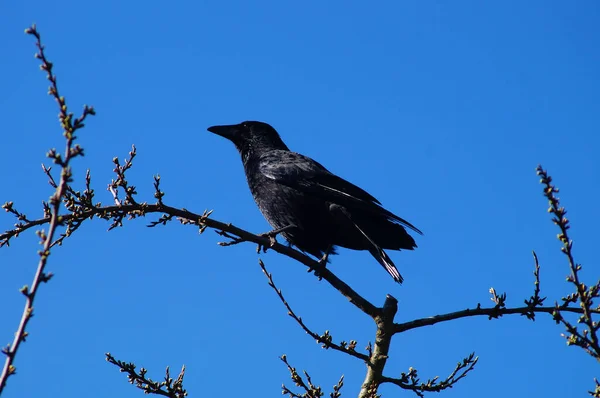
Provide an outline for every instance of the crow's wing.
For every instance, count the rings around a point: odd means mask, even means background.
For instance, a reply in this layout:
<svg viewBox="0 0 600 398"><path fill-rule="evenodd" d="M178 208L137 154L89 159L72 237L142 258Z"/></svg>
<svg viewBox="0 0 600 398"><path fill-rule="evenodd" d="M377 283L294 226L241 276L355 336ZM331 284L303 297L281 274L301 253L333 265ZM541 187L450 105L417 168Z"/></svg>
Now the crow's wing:
<svg viewBox="0 0 600 398"><path fill-rule="evenodd" d="M392 220L421 234L423 233L407 221L399 217L380 206L380 202L367 192L353 184L333 174L320 164L312 159L294 152L279 150L272 150L261 155L259 163L259 171L266 177L279 183L335 203L348 208L357 208L372 213L381 214Z"/></svg>

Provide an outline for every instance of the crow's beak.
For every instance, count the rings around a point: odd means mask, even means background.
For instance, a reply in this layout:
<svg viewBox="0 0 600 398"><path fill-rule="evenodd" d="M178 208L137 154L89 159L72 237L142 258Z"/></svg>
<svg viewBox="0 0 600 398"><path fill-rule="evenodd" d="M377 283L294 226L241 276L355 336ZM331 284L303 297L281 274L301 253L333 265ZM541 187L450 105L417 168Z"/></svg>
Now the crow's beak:
<svg viewBox="0 0 600 398"><path fill-rule="evenodd" d="M212 126L207 129L210 132L218 135L230 140L234 140L237 134L238 130L238 126L236 125L221 125L219 126Z"/></svg>

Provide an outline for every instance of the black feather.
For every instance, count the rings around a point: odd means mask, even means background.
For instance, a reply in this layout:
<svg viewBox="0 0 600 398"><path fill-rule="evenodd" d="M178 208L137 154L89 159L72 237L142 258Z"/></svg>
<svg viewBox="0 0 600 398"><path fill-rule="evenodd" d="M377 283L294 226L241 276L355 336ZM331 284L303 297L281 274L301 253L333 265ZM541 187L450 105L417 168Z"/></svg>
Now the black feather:
<svg viewBox="0 0 600 398"><path fill-rule="evenodd" d="M248 183L253 196L260 210L273 228L278 229L291 225L297 226L282 233L286 240L301 250L320 258L332 245L357 250L368 250L396 281L401 283L403 279L392 261L383 249L411 250L416 247L414 239L405 231L406 226L421 235L421 231L407 221L384 209L376 198L357 186L333 174L320 164L312 159L289 150L275 130L270 125L260 122L245 122L238 125L209 127L209 131L231 140L241 154Z"/></svg>

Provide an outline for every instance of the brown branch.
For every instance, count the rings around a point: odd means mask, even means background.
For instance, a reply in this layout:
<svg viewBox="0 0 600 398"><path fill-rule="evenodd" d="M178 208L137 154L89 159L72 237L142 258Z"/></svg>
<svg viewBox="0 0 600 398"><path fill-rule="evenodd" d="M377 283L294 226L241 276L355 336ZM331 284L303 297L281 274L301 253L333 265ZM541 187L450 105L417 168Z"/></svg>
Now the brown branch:
<svg viewBox="0 0 600 398"><path fill-rule="evenodd" d="M261 259L259 259L259 264L268 281L269 286L275 291L277 295L288 311L288 315L296 321L305 332L319 343L323 345L323 348L330 348L334 350L339 351L367 362L370 357L355 350L356 342L354 342L349 345L344 342L337 344L332 341L332 337L327 330L323 335L317 334L308 328L301 317L297 316L283 295L281 290L277 288L273 280L272 274L268 272L265 265Z"/></svg>
<svg viewBox="0 0 600 398"><path fill-rule="evenodd" d="M575 262L572 251L573 243L568 234L570 227L569 221L566 217L567 211L560 204L559 198L555 194L560 191L552 183L552 179L542 167L537 166L537 175L541 177L541 182L544 186L543 192L549 202L548 212L553 215L552 222L561 229L558 238L562 244L561 250L568 259L570 274L566 280L574 285L576 293L563 300L564 304L560 306L556 304L553 315L555 320L565 326L569 335L563 335L567 340L567 344L579 346L584 349L587 353L600 361L600 345L597 333L600 325L592 319L592 314L597 312L593 310L593 299L599 297L600 285L600 280L595 285L588 287L580 281L579 272L582 267ZM564 319L561 313L567 310L563 306L576 301L578 298L583 314L579 318L578 322L588 328L579 333L577 326Z"/></svg>
<svg viewBox="0 0 600 398"><path fill-rule="evenodd" d="M323 395L320 387L315 388L310 381L308 386L297 372L295 368L288 363L286 355L282 355L280 359L287 367L291 378L295 385L304 389L307 393L303 395L307 398L318 398ZM282 385L282 394L288 394L292 398L302 398L303 396L297 394L288 389L285 385ZM306 371L304 371L305 375L309 376Z"/></svg>
<svg viewBox="0 0 600 398"><path fill-rule="evenodd" d="M466 376L474 367L479 359L472 353L457 364L451 374L442 381L438 381L439 377L432 378L423 383L419 379L417 370L413 368L409 368L409 373L401 373L401 378L382 377L382 383L389 383L397 385L403 389L413 391L418 397L424 397L424 392L440 392L446 389L451 388L460 380Z"/></svg>
<svg viewBox="0 0 600 398"><path fill-rule="evenodd" d="M493 307L483 308L478 304L476 308L465 309L465 310L418 319L394 325L394 333L401 333L413 329L472 316L487 316L490 320L506 315L517 314L526 317L531 320L535 320L535 313L547 313L555 317L556 307L543 307L542 305L546 298L540 297L540 265L536 253L533 251L534 265L534 292L530 299L524 301L525 307L506 308L506 293L498 295L495 289L491 287L492 300L496 305ZM583 309L575 307L568 307L568 301L561 307L561 311L582 314ZM593 313L600 314L600 309L589 309Z"/></svg>
<svg viewBox="0 0 600 398"><path fill-rule="evenodd" d="M353 304L363 312L374 318L379 314L380 310L330 271L315 260L301 252L285 245L276 242L272 244L271 237L256 235L233 225L212 219L189 211L185 209L180 209L165 205L141 203L100 207L94 207L88 208L76 214L67 214L60 217L63 222L75 219L80 221L97 216L104 219L116 218L122 221L126 217L132 218L152 213L158 213L167 214L185 220L201 227L206 227L231 234L248 242L255 243L285 255L305 265L310 269L318 271L320 277L324 279L332 286L342 294ZM25 224L18 232L8 231L0 235L0 246L4 244L11 238L35 226L45 224L51 221L47 216Z"/></svg>
<svg viewBox="0 0 600 398"><path fill-rule="evenodd" d="M121 166L117 157L113 158L113 162L116 166L113 170L117 176L117 180L112 180L107 189L110 191L113 196L116 205L129 204L136 204L134 197L137 193L137 192L134 186L130 186L125 176L126 171L130 169L133 164L133 160L137 154L135 145L132 145L132 149L129 153L129 158L125 159L125 164ZM122 202L118 197L118 188L121 187L125 192L125 200ZM158 184L156 179L155 182L155 188L158 189ZM159 198L159 203L163 203L160 200Z"/></svg>
<svg viewBox="0 0 600 398"><path fill-rule="evenodd" d="M167 365L166 369L164 381L158 382L146 377L147 369L141 368L138 374L136 370L136 365L132 363L128 363L114 358L110 353L106 353L105 355L108 362L119 367L120 371L127 374L129 382L142 390L146 394L151 394L163 396L171 398L182 398L188 396L187 392L183 387L183 380L185 373L185 364L182 368L176 380L170 377L170 370Z"/></svg>
<svg viewBox="0 0 600 398"><path fill-rule="evenodd" d="M92 202L94 194L90 186L90 172L86 176L86 190L82 193L71 188L72 176L70 165L73 158L83 155L83 148L74 144L76 131L83 127L86 116L95 114L93 108L85 106L81 117L76 119L69 113L65 99L59 93L52 63L46 57L39 33L34 25L25 32L35 37L42 69L50 82L49 94L56 100L60 110L59 117L66 141L66 148L62 155L52 148L47 155L61 169L58 181L52 176L50 167L42 166L54 193L44 207L44 217L34 221L15 209L11 201L1 206L19 220L13 229L0 235L0 247L9 244L10 239L29 229L40 225L49 224L48 232L38 231L43 247L31 288L25 285L20 291L26 298L25 307L13 343L2 349L6 359L0 378L0 395L9 377L15 373L14 360L21 343L25 341L28 334L26 328L33 314L33 304L40 284L49 281L53 274L44 272L51 248L60 244L86 220L96 217L111 221L110 229L122 226L125 219L133 219L151 213L162 215L148 226L164 225L176 217L183 224L192 224L199 227L201 234L207 227L232 240L221 245L227 246L244 242L254 242L265 251L270 248L303 264L341 293L354 305L373 319L377 326L375 344L367 348L369 355L355 352L356 342L335 344L328 332L320 335L310 330L294 312L259 258L259 263L269 282L288 311L288 315L298 323L303 330L326 348L331 348L368 362L368 369L359 397L364 398L377 396L377 390L382 383L391 383L422 396L424 392L437 392L451 387L473 369L478 360L473 354L462 360L445 380L439 382L437 377L421 384L415 369L411 368L399 378L383 376L393 335L417 328L471 316L486 316L490 319L516 313L534 321L536 313L548 313L567 328L567 343L579 346L594 357L600 360L600 343L597 333L600 325L591 318L600 312L599 308L593 308L593 300L600 295L600 282L588 287L579 278L580 265L575 262L572 251L573 241L568 237L569 221L555 194L559 191L552 183L552 178L538 165L537 172L544 187L544 194L550 203L549 212L553 214L553 221L560 229L559 239L563 245L561 249L568 259L570 271L567 281L575 286L575 291L553 307L542 307L545 298L540 297L539 263L535 252L535 287L533 295L525 303L526 307L506 308L506 293L498 294L494 288L490 289L495 306L490 308L474 308L398 324L393 322L397 311L397 300L388 294L382 308L378 308L346 284L319 262L299 251L276 242L273 234L253 234L235 226L209 218L210 211L200 215L164 204L159 175L154 180L156 204L138 203L134 198L137 189L126 180L126 172L132 167L136 152L135 145L122 166L117 157L113 159L116 176L108 186L116 205L103 207ZM179 398L188 395L182 386L185 366L175 381L170 377L168 366L164 382L156 382L146 377L145 368L136 373L134 364L120 361L106 353L106 359L128 375L130 382L147 393ZM306 383L282 355L281 360L287 365L294 382L306 391L305 397L323 397L321 388L314 385L308 373L304 372ZM576 313L581 315L577 321L588 329L580 331L576 325L564 319L562 313ZM330 397L338 397L343 381L342 376ZM589 394L600 397L600 384L596 383L596 391ZM301 397L284 387L283 392L293 397ZM61 202L69 213L60 216ZM66 230L57 238L58 228L66 226ZM125 197L119 200L120 189ZM569 307L579 301L579 307Z"/></svg>
<svg viewBox="0 0 600 398"><path fill-rule="evenodd" d="M505 308L506 294L497 294L495 290L491 290L496 306L489 308L476 308L415 320L409 322L382 327L381 322L382 309L376 307L357 293L328 270L320 265L317 261L290 247L273 242L271 238L263 235L256 235L228 223L224 223L208 217L210 213L196 214L185 209L178 209L162 204L135 203L126 205L99 207L89 207L77 213L63 216L65 222L74 219L81 220L95 216L109 220L120 220L144 216L149 213L159 213L163 215L158 222L152 222L152 225L165 224L176 216L184 224L192 224L198 226L201 232L206 228L214 229L221 235L238 242L252 242L264 247L269 247L273 250L299 261L310 269L314 269L335 288L347 297L353 304L376 320L380 334L383 329L392 334L399 333L412 329L470 316L486 316L491 319L510 314L518 314L533 319L532 313L554 313L556 307L541 307L542 299L539 295L539 265L536 258L535 279L535 290L530 300L525 300L526 306L515 308ZM361 391L363 397L372 396L385 378L381 373L388 355L381 354L390 348L385 346L387 337L380 336L379 341L372 350L369 356L369 370ZM40 220L33 220L22 228L21 232L33 225L47 222L48 218ZM564 305L562 311L582 314L582 309L568 307ZM600 313L597 309L592 309L591 313ZM0 238L8 239L6 235L0 235Z"/></svg>
<svg viewBox="0 0 600 398"><path fill-rule="evenodd" d="M301 395L290 390L284 385L282 385L282 394L287 395L291 398L319 398L325 396L320 386L314 385L310 376L307 371L303 371L306 381L306 383L302 376L297 372L296 368L292 367L287 360L286 355L282 355L280 359L287 367L291 378L295 385L303 389L305 393ZM343 385L344 376L342 375L337 384L333 387L334 391L330 395L331 398L339 398L341 395L340 391Z"/></svg>
<svg viewBox="0 0 600 398"><path fill-rule="evenodd" d="M535 279L534 284L534 294L528 300L524 300L524 303L531 309L537 307L541 307L546 299L546 297L540 297L540 267L537 255L536 255L535 251L532 251L535 266L534 271L534 275ZM531 320L535 320L535 312L530 310L527 314L522 314Z"/></svg>
<svg viewBox="0 0 600 398"><path fill-rule="evenodd" d="M467 309L460 311L418 319L394 325L394 333L401 333L413 329L421 327L434 325L438 323L445 322L457 319L474 316L486 316L490 319L504 315L517 314L525 316L530 312L553 314L556 309L555 307L538 307L533 309L529 307L508 308L498 309L494 307L490 308L486 308L476 307L478 308ZM579 308L566 308L561 311L581 314L583 311ZM600 313L600 310L592 310L593 313Z"/></svg>
<svg viewBox="0 0 600 398"><path fill-rule="evenodd" d="M383 381L383 371L388 358L389 349L393 335L394 318L396 314L398 302L395 298L388 294L384 303L382 310L374 319L377 326L375 343L370 356L366 375L359 394L359 398L368 398L376 395L377 390L379 386Z"/></svg>
<svg viewBox="0 0 600 398"><path fill-rule="evenodd" d="M39 33L34 24L24 32L35 37L38 50L36 57L41 60L41 69L46 72L47 78L50 82L49 94L55 98L59 107L59 118L66 141L65 151L62 156L54 149L50 150L47 156L52 159L54 163L61 167L61 176L54 193L49 200L50 214L48 220L49 226L47 234L42 231L38 233L43 242L43 249L39 252L40 258L31 287L25 286L21 289L22 294L26 297L26 301L22 317L12 343L1 351L7 356L0 378L0 395L6 385L7 379L15 373L16 369L13 363L21 343L25 341L28 334L26 328L33 315L33 305L38 289L42 283L49 281L52 275L44 272L58 225L63 222L59 213L61 201L68 189L68 185L71 180L72 175L69 162L74 158L83 154L82 148L78 145L72 145L76 138L75 132L84 126L84 121L88 115L95 115L93 108L85 106L81 117L74 120L72 113L68 113L68 109L65 99L59 94L56 76L52 71L53 65L46 57Z"/></svg>
<svg viewBox="0 0 600 398"><path fill-rule="evenodd" d="M341 397L341 388L343 387L344 383L344 375L342 375L338 381L338 383L337 384L333 386L333 391L334 392L330 393L330 398L337 398Z"/></svg>
<svg viewBox="0 0 600 398"><path fill-rule="evenodd" d="M48 249L62 240L79 227L83 221L96 217L111 221L110 229L121 226L124 219L132 219L152 213L162 214L158 221L152 221L149 226L164 225L176 217L183 224L192 224L199 227L201 233L208 227L229 239L223 246L247 242L254 242L265 250L269 248L298 261L327 281L359 309L373 318L377 326L375 345L368 348L369 355L356 353L354 341L349 345L332 343L330 334L319 335L311 331L293 311L260 260L260 264L272 287L288 310L288 314L312 337L326 347L346 353L367 362L368 370L359 396L364 398L376 396L379 385L383 383L391 383L419 394L424 391L440 391L451 386L466 375L478 361L472 355L464 360L446 380L439 382L435 378L419 384L416 370L412 369L400 378L392 378L383 375L392 336L408 330L471 316L486 316L490 319L512 314L519 314L533 320L536 313L550 313L567 327L571 344L594 348L598 343L595 333L598 327L591 320L591 314L600 313L599 309L591 308L592 298L597 297L599 285L587 289L576 276L581 266L574 263L571 253L572 243L565 234L568 227L564 209L558 207L558 199L551 209L557 217L554 222L562 226L559 238L565 244L563 250L568 257L572 273L570 281L577 285L577 292L563 299L563 305L554 307L541 307L545 298L540 297L539 265L537 257L533 252L535 264L535 293L525 302L526 307L506 308L506 293L498 294L494 288L490 289L495 306L490 308L483 308L479 305L475 308L396 324L393 320L397 310L397 301L388 294L383 308L376 307L317 261L299 251L276 242L273 236L262 234L256 235L235 226L209 218L210 212L205 211L202 215L165 205L163 201L164 192L160 191L160 176L155 177L154 183L156 204L139 203L134 200L135 188L127 183L125 173L131 167L135 152L134 146L123 166L115 159L117 179L112 181L109 188L117 205L104 207L92 203L93 193L91 189L89 171L86 177L86 190L83 195L73 190L68 184L70 173L57 184L50 174L50 169L44 168L51 185L60 191L59 200L50 200L50 205L44 204L44 218L31 220L13 208L12 201L3 206L21 221L15 229L0 235L0 247L7 244L11 238L32 227L49 223L52 231L59 225L67 224L67 232L54 242L50 236ZM561 317L560 312L568 312L582 314L581 320L591 328L592 334L582 333ZM54 150L49 155L64 169L68 170L68 160L81 153L81 149L72 153L67 150L64 161ZM70 213L59 217L58 210L61 199ZM568 307L579 299L587 304L587 308ZM125 191L125 200L119 200L118 193L121 188ZM558 192L545 178L549 187L544 192ZM4 350L10 359L14 344ZM31 295L26 286L22 291L26 296ZM310 390L314 387L306 373ZM84 115L94 112L85 108Z"/></svg>

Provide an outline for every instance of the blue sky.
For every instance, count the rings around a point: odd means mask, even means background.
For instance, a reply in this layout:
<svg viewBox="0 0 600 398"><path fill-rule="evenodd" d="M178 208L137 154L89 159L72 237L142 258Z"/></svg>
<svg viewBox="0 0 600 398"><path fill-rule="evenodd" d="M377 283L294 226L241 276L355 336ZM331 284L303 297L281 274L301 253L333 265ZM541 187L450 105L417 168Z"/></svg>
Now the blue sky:
<svg viewBox="0 0 600 398"><path fill-rule="evenodd" d="M134 143L139 153L129 177L143 200L152 201L152 175L161 174L166 203L198 212L213 208L215 218L258 233L269 229L249 195L238 154L230 143L205 131L207 126L259 119L276 127L290 148L315 158L332 171L367 189L388 208L425 231L415 252L390 252L407 282L399 287L367 253L342 250L329 267L377 305L390 293L400 300L397 322L490 303L488 288L507 292L509 305L519 305L533 293L531 249L537 251L542 267L542 294L554 300L571 291L564 279L567 271L534 169L539 162L554 176L570 215L576 260L583 263L588 284L598 277L597 229L600 167L600 99L599 6L596 1L562 2L554 1L452 2L416 1L367 3L354 1L167 2L91 2L33 0L0 4L1 93L0 109L3 143L0 148L1 202L10 200L31 217L41 215L40 203L52 193L40 168L49 147L63 148L55 103L46 94L47 83L34 58L33 40L22 31L35 21L43 36L62 91L74 112L87 103L95 106L98 114L79 135L86 156L75 162L76 185L81 186L86 167L91 169L98 200L108 204L113 156L124 158ZM108 224L98 220L88 223L51 256L49 269L57 276L39 292L29 338L17 357L18 376L10 378L5 397L142 397L104 358L105 351L149 369L159 379L165 366L187 366L186 386L192 396L279 396L281 383L291 386L286 368L276 357L285 353L295 367L307 370L328 392L342 373L346 376L345 396L355 396L364 377L365 364L337 353L321 350L288 316L259 269L253 244L221 248L213 231L199 237L194 229L174 224L155 229L145 228L151 217L107 233ZM495 321L471 318L408 332L394 338L386 373L391 377L416 366L423 379L449 374L457 361L474 350L481 358L474 372L444 396L449 397L564 396L584 396L598 374L598 365L577 348L567 347L548 315L533 323L515 316ZM375 335L372 322L327 285L306 273L304 267L272 252L261 256L295 311L316 331L330 330L335 340L358 340L361 348ZM25 303L17 288L30 283L37 263L37 237L28 232L0 251L1 343L11 341ZM379 390L385 396L402 395L393 386ZM14 220L3 214L0 227L9 230Z"/></svg>

